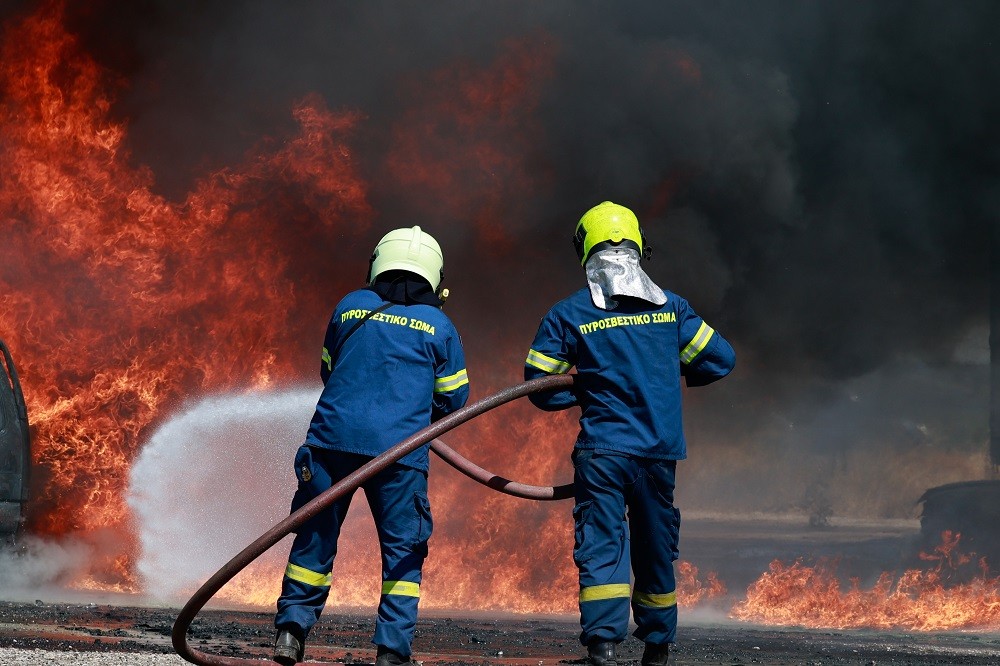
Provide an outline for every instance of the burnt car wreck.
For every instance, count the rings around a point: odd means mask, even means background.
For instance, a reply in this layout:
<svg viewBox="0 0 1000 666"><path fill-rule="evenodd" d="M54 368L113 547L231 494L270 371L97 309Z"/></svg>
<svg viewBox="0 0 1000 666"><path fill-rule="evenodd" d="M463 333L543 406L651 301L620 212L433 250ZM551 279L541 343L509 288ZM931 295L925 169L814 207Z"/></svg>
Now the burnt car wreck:
<svg viewBox="0 0 1000 666"><path fill-rule="evenodd" d="M24 523L25 505L28 498L28 489L30 465L30 440L26 405L12 357L6 345L0 339L0 353L2 357L0 377L0 544L10 544L15 542Z"/></svg>

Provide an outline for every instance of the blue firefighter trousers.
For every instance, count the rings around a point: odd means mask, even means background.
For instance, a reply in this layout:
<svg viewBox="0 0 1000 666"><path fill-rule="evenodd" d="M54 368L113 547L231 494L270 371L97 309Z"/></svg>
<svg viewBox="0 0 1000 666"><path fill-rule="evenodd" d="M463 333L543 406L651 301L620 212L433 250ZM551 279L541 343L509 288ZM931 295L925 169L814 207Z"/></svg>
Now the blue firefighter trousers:
<svg viewBox="0 0 1000 666"><path fill-rule="evenodd" d="M362 485L374 518L380 544L382 564L382 587L373 642L406 657L411 654L411 644L416 623L422 565L427 554L427 542L433 529L427 490L427 477L424 471L394 464ZM320 616L328 596L339 534L354 492L345 496L301 526L293 542L277 606L275 627L285 629L304 639ZM295 466L299 484L291 505L293 512L373 458L303 445L296 454Z"/></svg>
<svg viewBox="0 0 1000 666"><path fill-rule="evenodd" d="M673 561L677 559L680 513L673 505L676 462L576 449L573 453L576 503L574 509L575 535L574 560L579 569L581 628L580 640L584 645L596 641L621 642L627 637L630 605L637 628L633 635L648 643L659 644L675 642L677 614ZM634 588L630 588L630 564L634 579Z"/></svg>

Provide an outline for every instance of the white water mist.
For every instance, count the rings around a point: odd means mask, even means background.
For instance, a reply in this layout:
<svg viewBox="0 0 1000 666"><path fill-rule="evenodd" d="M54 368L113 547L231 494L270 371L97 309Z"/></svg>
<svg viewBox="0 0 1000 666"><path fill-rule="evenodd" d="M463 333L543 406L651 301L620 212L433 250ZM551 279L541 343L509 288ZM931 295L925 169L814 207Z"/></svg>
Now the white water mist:
<svg viewBox="0 0 1000 666"><path fill-rule="evenodd" d="M137 568L147 594L158 599L174 599L197 587L221 566L270 527L288 515L289 504L297 482L291 469L294 452L303 441L319 393L313 389L218 397L203 400L171 418L154 433L131 468L127 501L133 512L141 551ZM274 565L282 568L288 545L279 544L260 559L283 561Z"/></svg>

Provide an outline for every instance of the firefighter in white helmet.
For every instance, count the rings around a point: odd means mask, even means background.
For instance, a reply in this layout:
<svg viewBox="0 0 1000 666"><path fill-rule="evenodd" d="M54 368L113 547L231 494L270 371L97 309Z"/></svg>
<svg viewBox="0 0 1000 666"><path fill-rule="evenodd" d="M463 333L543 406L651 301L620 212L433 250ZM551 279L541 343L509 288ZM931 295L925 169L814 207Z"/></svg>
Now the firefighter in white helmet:
<svg viewBox="0 0 1000 666"><path fill-rule="evenodd" d="M440 286L443 276L443 254L433 237L416 226L389 231L378 243L371 258L366 287L346 295L336 308L328 325L319 370L324 387L304 442L293 461L299 484L291 505L294 511L372 459L444 415L463 407L470 392L461 340L451 321L441 310ZM433 525L427 493L428 447L424 445L362 485L373 515L381 548L382 584L373 642L377 647L377 666L409 664L420 593L421 571ZM320 616L328 596L338 537L351 500L350 494L300 527L293 543L277 604L274 661L290 665L302 660L307 635Z"/></svg>
<svg viewBox="0 0 1000 666"><path fill-rule="evenodd" d="M677 557L680 515L673 502L676 463L687 456L681 421L681 376L690 387L708 384L730 373L736 358L731 345L699 316L682 297L658 287L640 267L640 256L649 257L649 248L634 212L623 206L606 201L588 210L578 222L573 239L588 285L555 305L543 318L525 361L525 379L568 372L575 365L578 375L573 389L530 396L533 403L547 411L581 406L580 431L573 453L575 473L575 561L579 570L580 640L588 649L587 663L593 666L612 666L617 663L615 646L627 637L630 605L636 625L635 636L645 642L642 666L667 665L676 630L677 612L673 562Z"/></svg>

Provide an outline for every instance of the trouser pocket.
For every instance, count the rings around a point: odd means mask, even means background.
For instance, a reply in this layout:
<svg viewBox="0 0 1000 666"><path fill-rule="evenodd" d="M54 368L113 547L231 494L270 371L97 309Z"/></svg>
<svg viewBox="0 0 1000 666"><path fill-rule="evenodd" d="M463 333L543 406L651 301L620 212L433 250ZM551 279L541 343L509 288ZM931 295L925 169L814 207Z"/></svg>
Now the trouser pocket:
<svg viewBox="0 0 1000 666"><path fill-rule="evenodd" d="M577 504L573 509L575 542L573 554L574 561L578 567L590 561L593 557L594 540L592 520L593 510L593 501L589 500Z"/></svg>
<svg viewBox="0 0 1000 666"><path fill-rule="evenodd" d="M417 528L415 531L414 551L424 557L426 557L428 548L427 544L433 530L433 522L431 513L429 500L426 494L418 492L414 494L414 505L417 518Z"/></svg>

